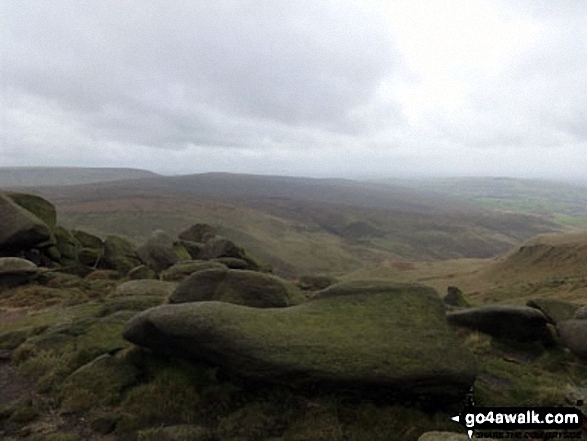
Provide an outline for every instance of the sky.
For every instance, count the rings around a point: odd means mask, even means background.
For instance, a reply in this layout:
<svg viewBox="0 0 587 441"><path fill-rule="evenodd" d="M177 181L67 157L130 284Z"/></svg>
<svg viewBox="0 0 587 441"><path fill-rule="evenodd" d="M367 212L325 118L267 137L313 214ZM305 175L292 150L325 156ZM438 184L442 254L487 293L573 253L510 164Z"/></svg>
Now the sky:
<svg viewBox="0 0 587 441"><path fill-rule="evenodd" d="M587 179L587 4L583 1L489 0L280 0L124 0L1 0L0 5L0 166L138 167L165 174L184 174L214 171L322 177L501 176L560 179Z"/></svg>

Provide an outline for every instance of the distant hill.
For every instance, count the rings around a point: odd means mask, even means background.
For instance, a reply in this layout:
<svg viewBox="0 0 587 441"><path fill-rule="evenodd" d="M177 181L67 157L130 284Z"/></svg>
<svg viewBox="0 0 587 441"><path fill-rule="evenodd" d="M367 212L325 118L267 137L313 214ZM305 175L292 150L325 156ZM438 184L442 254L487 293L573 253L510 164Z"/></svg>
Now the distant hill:
<svg viewBox="0 0 587 441"><path fill-rule="evenodd" d="M408 179L404 180L390 179L376 181L383 184L387 183L393 186L399 185L415 190L422 190L432 192L444 196L452 196L481 207L511 211L546 215L558 222L573 227L587 227L587 184L578 182L574 183L552 181L536 179L523 179L492 177L476 177L469 178Z"/></svg>
<svg viewBox="0 0 587 441"><path fill-rule="evenodd" d="M540 233L556 231L563 228L560 224L533 214L508 213L480 207L454 197L417 189L340 179L319 179L210 173L175 177L157 177L144 179L68 186L29 189L47 198L56 204L62 222L72 227L83 227L99 234L117 232L140 242L159 227L174 235L195 222L205 222L217 226L221 232L272 265L282 276L309 273L343 273L370 263L397 258L419 260L470 257L492 257L503 253L522 241Z"/></svg>
<svg viewBox="0 0 587 441"><path fill-rule="evenodd" d="M146 170L127 168L91 168L69 167L0 167L0 188L21 187L19 188L46 186L54 186L115 181L137 179L159 176L156 174Z"/></svg>
<svg viewBox="0 0 587 441"><path fill-rule="evenodd" d="M492 266L492 274L531 281L542 280L546 277L553 279L560 279L581 278L587 281L587 231L556 233L539 235L525 242L516 250L508 255L502 260Z"/></svg>

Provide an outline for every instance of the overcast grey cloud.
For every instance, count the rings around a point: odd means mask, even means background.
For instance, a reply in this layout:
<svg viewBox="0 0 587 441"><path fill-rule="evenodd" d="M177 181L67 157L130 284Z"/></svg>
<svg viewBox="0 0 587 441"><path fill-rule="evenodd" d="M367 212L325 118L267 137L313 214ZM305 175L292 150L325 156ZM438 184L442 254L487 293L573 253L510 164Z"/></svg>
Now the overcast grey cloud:
<svg viewBox="0 0 587 441"><path fill-rule="evenodd" d="M357 0L276 2L267 0L247 1L43 1L4 0L0 5L0 165L60 165L142 167L165 173L224 171L330 176L483 174L581 178L587 162L583 153L587 143L587 50L586 7L581 1L523 2L468 0L361 1Z"/></svg>

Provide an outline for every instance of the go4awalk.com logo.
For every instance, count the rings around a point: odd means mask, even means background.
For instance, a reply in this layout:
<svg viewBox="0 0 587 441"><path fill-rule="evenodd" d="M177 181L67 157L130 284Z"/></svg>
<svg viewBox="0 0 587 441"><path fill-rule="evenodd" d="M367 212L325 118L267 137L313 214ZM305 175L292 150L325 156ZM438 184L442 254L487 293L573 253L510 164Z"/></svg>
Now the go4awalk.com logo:
<svg viewBox="0 0 587 441"><path fill-rule="evenodd" d="M579 409L567 407L536 407L532 408L498 407L467 407L458 415L451 418L465 427L470 438L516 438L535 439L580 438L583 421L583 415Z"/></svg>

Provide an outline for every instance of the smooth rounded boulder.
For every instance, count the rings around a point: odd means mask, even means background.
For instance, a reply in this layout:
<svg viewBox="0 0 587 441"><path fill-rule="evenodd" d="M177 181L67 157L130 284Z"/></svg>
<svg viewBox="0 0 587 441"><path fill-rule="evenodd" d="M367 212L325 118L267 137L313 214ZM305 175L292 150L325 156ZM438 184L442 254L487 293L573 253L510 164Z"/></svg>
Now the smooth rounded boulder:
<svg viewBox="0 0 587 441"><path fill-rule="evenodd" d="M551 343L552 335L547 326L547 319L543 313L537 309L525 306L500 305L474 307L447 313L447 319L450 324L467 328L485 333L497 338L525 342L536 341Z"/></svg>
<svg viewBox="0 0 587 441"><path fill-rule="evenodd" d="M160 273L161 280L170 281L183 281L192 274L201 271L213 269L221 270L225 270L228 268L223 264L218 262L194 260L185 260L177 263L163 271Z"/></svg>
<svg viewBox="0 0 587 441"><path fill-rule="evenodd" d="M22 258L10 257L0 258L0 288L10 287L25 283L31 280L38 272L38 268L34 263Z"/></svg>
<svg viewBox="0 0 587 441"><path fill-rule="evenodd" d="M178 285L177 289L169 296L169 303L179 303L209 301L219 301L260 308L285 307L303 301L302 296L294 285L277 277L253 271L243 270L229 270L225 268L201 270L192 274Z"/></svg>
<svg viewBox="0 0 587 441"><path fill-rule="evenodd" d="M527 306L540 310L546 317L549 322L555 324L562 321L567 320L572 318L579 306L573 303L567 302L561 300L548 298L535 298L537 299L532 299L527 302Z"/></svg>
<svg viewBox="0 0 587 441"><path fill-rule="evenodd" d="M333 387L381 396L391 400L408 398L432 400L436 403L461 401L475 380L477 370L475 360L446 322L444 307L436 291L429 287L378 282L353 282L330 287L305 303L293 307L263 309L212 301L158 306L138 314L127 323L123 336L131 342L165 354L207 362L221 367L225 372L245 379L296 386Z"/></svg>
<svg viewBox="0 0 587 441"><path fill-rule="evenodd" d="M174 244L173 239L162 230L156 230L146 242L136 250L137 254L142 262L156 271L159 272L175 264L179 259L174 250Z"/></svg>
<svg viewBox="0 0 587 441"><path fill-rule="evenodd" d="M125 274L132 269L141 264L141 262L136 252L132 243L122 237L116 236L109 236L105 238L104 247L104 253L101 262L106 269L113 269Z"/></svg>
<svg viewBox="0 0 587 441"><path fill-rule="evenodd" d="M563 343L573 354L582 359L587 360L587 320L583 319L572 319L561 322L557 324L557 330Z"/></svg>
<svg viewBox="0 0 587 441"><path fill-rule="evenodd" d="M48 225L32 213L18 205L6 196L0 193L0 226L0 250L5 251L24 250L32 248L38 244L49 241L51 237L51 233Z"/></svg>

